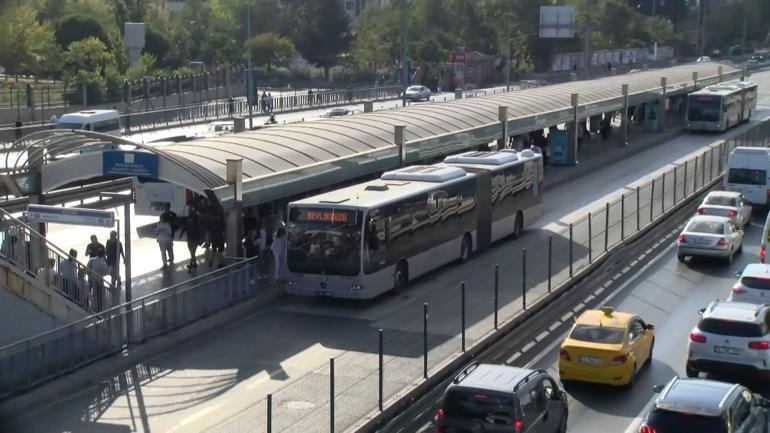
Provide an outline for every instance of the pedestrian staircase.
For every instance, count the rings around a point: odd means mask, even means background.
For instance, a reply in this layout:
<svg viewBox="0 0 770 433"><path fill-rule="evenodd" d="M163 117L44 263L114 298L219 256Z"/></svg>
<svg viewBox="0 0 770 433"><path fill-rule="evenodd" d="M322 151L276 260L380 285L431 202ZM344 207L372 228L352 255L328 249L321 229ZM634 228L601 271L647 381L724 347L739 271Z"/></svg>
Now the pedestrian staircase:
<svg viewBox="0 0 770 433"><path fill-rule="evenodd" d="M82 318L112 305L110 294L119 297L119 290L103 281L103 290L91 290L88 281L95 281L98 277L90 271L86 265L74 259L31 227L4 210L0 208L0 292L3 313L0 322L0 346L38 334Z"/></svg>

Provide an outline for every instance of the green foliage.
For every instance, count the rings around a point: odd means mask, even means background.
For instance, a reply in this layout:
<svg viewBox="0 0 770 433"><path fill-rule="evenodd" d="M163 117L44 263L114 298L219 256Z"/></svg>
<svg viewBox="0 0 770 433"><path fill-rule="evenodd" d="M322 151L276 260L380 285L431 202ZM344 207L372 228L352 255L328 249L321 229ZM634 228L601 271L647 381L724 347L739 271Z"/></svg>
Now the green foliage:
<svg viewBox="0 0 770 433"><path fill-rule="evenodd" d="M55 68L58 56L58 48L56 44L53 29L49 23L45 21L41 22L37 20L36 12L31 6L23 5L17 8L11 9L9 13L3 15L5 23L0 28L0 63L8 73L14 74L24 72L33 73L37 76L51 71Z"/></svg>
<svg viewBox="0 0 770 433"><path fill-rule="evenodd" d="M92 16L77 13L73 13L62 17L56 23L56 39L59 45L66 49L71 43L85 39L90 37L94 37L106 44L110 41L103 26L97 19Z"/></svg>
<svg viewBox="0 0 770 433"><path fill-rule="evenodd" d="M156 60L155 56L144 52L140 58L137 64L128 68L124 77L128 80L138 80L144 77L149 77L154 75Z"/></svg>
<svg viewBox="0 0 770 433"><path fill-rule="evenodd" d="M400 26L399 14L395 8L384 8L367 10L361 19L360 25L352 46L352 59L358 67L375 72L379 72L395 64L399 56L399 45L398 34Z"/></svg>
<svg viewBox="0 0 770 433"><path fill-rule="evenodd" d="M64 67L64 79L67 84L75 88L86 86L89 97L89 103L98 102L117 91L115 87L119 85L120 77L114 57L107 49L106 45L100 40L94 37L90 37L85 39L71 43L64 56L65 60ZM82 103L79 92L75 92L79 101L72 101Z"/></svg>
<svg viewBox="0 0 770 433"><path fill-rule="evenodd" d="M157 30L152 27L146 27L145 38L145 46L143 50L144 53L152 55L158 61L159 65L165 65L164 61L171 48L171 43L166 35L162 32Z"/></svg>
<svg viewBox="0 0 770 433"><path fill-rule="evenodd" d="M295 13L297 14L294 39L297 48L305 59L319 67L324 68L324 76L328 81L330 68L337 65L341 55L349 49L352 41L349 18L343 9L340 0L306 0Z"/></svg>
<svg viewBox="0 0 770 433"><path fill-rule="evenodd" d="M247 47L251 53L253 63L258 66L265 66L269 73L273 66L280 67L287 67L292 58L297 54L294 45L290 39L281 36L274 33L265 33L256 36L248 42Z"/></svg>

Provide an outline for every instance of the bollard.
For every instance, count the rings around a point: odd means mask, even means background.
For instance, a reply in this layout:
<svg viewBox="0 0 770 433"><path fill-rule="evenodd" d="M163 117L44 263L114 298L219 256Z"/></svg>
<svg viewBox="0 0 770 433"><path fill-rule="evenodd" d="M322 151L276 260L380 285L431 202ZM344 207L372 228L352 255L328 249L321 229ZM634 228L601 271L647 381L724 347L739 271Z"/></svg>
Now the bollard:
<svg viewBox="0 0 770 433"><path fill-rule="evenodd" d="M640 188L638 185L636 188L636 231L638 232L640 229Z"/></svg>
<svg viewBox="0 0 770 433"><path fill-rule="evenodd" d="M592 215L590 211L588 214L588 252L589 264L593 263L592 262Z"/></svg>
<svg viewBox="0 0 770 433"><path fill-rule="evenodd" d="M662 216L665 212L665 185L666 173L665 171L662 175L661 196L661 214Z"/></svg>
<svg viewBox="0 0 770 433"><path fill-rule="evenodd" d="M465 313L466 309L465 304L465 296L466 288L464 280L461 284L461 346L462 352L466 352L465 325Z"/></svg>
<svg viewBox="0 0 770 433"><path fill-rule="evenodd" d="M604 230L605 234L604 243L604 252L606 253L608 250L609 225L609 213L610 207L609 202L606 202L605 213L605 225Z"/></svg>
<svg viewBox="0 0 770 433"><path fill-rule="evenodd" d="M653 177L651 185L650 206L650 223L652 223L653 219L654 211L653 207L654 199L655 184L655 180Z"/></svg>
<svg viewBox="0 0 770 433"><path fill-rule="evenodd" d="M553 249L553 236L549 235L548 236L548 293L551 293L551 265L553 262L552 257Z"/></svg>
<svg viewBox="0 0 770 433"><path fill-rule="evenodd" d="M423 347L424 351L423 356L423 373L424 379L428 379L428 303L424 303L423 316Z"/></svg>
<svg viewBox="0 0 770 433"><path fill-rule="evenodd" d="M684 183L683 190L683 198L686 198L688 194L687 191L687 183L688 175L687 177L689 159L688 161L685 161L684 170L684 176L683 185ZM674 187L676 191L676 182L675 180Z"/></svg>
<svg viewBox="0 0 770 433"><path fill-rule="evenodd" d="M622 194L621 197L621 241L625 241L625 194Z"/></svg>
<svg viewBox="0 0 770 433"><path fill-rule="evenodd" d="M383 334L383 329L380 328L378 331L379 341L379 396L378 400L380 413L383 411L384 387L384 371Z"/></svg>
<svg viewBox="0 0 770 433"><path fill-rule="evenodd" d="M330 433L334 433L335 429L335 421L334 417L335 413L335 385L334 362L334 358L330 358L330 401L329 405L330 415Z"/></svg>
<svg viewBox="0 0 770 433"><path fill-rule="evenodd" d="M572 223L569 223L569 277L572 278Z"/></svg>
<svg viewBox="0 0 770 433"><path fill-rule="evenodd" d="M498 319L499 297L499 265L495 263L494 274L494 329L497 330L498 328Z"/></svg>
<svg viewBox="0 0 770 433"><path fill-rule="evenodd" d="M272 394L267 394L267 433L272 433Z"/></svg>
<svg viewBox="0 0 770 433"><path fill-rule="evenodd" d="M523 310L526 310L526 248L522 248L522 300Z"/></svg>
<svg viewBox="0 0 770 433"><path fill-rule="evenodd" d="M674 179L673 184L674 182L673 201L674 205L678 204L677 203L677 186L676 188L677 182L677 176L678 166L676 166L675 165L673 175L674 173Z"/></svg>

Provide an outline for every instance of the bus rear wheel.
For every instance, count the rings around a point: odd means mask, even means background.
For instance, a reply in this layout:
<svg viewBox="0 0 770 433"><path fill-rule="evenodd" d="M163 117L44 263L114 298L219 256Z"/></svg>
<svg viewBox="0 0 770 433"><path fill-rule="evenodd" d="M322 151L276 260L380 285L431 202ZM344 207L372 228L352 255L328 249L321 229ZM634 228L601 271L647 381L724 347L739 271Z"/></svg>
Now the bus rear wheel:
<svg viewBox="0 0 770 433"><path fill-rule="evenodd" d="M396 269L394 275L394 284L393 289L394 293L402 293L406 289L408 282L408 265L406 261L402 260L397 264Z"/></svg>

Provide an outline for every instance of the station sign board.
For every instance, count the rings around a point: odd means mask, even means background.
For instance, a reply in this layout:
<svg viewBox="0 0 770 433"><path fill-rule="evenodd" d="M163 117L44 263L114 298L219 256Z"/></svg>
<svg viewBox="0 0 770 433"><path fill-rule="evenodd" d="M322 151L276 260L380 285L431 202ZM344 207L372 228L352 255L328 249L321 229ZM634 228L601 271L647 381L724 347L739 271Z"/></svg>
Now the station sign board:
<svg viewBox="0 0 770 433"><path fill-rule="evenodd" d="M106 176L130 176L157 179L159 168L158 155L148 152L130 151L111 150L102 152L103 158L103 174Z"/></svg>
<svg viewBox="0 0 770 433"><path fill-rule="evenodd" d="M114 212L110 211L81 208L71 208L56 206L29 204L26 211L25 215L28 222L37 223L47 223L102 227L114 227L115 223Z"/></svg>

